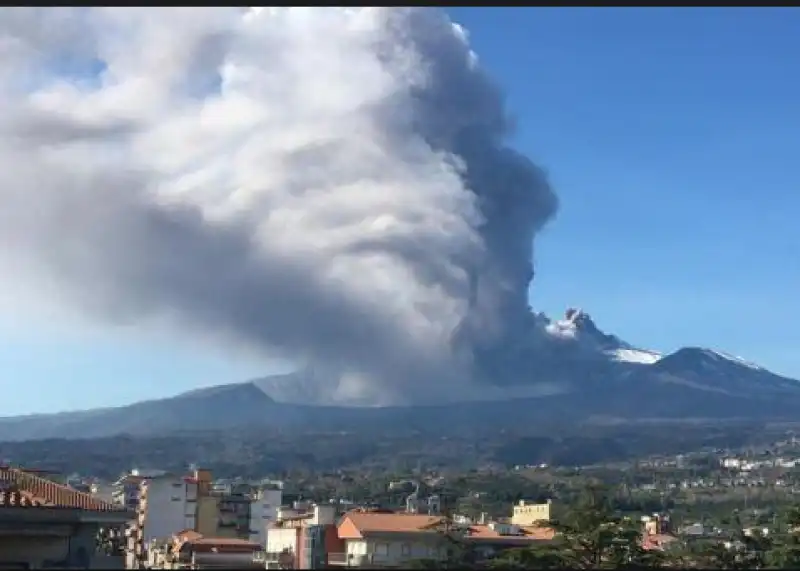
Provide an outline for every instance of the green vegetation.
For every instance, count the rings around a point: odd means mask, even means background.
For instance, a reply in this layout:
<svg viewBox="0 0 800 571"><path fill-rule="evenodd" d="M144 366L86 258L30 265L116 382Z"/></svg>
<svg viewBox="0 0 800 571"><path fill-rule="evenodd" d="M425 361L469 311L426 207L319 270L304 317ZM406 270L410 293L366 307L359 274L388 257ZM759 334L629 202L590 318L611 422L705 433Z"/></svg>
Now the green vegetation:
<svg viewBox="0 0 800 571"><path fill-rule="evenodd" d="M648 550L643 547L643 531L638 520L616 509L612 491L606 487L594 485L584 489L575 503L564 510L560 519L542 523L557 532L553 541L538 543L530 547L508 549L490 560L479 560L463 541L459 548L450 550L450 555L444 564L427 561L416 562L414 568L461 568L506 571L522 569L698 568L717 569L768 569L787 568L800 569L800 508L793 506L783 512L782 517L767 533L748 533L734 513L737 526L729 535L695 541L687 538L676 538L675 543L664 550Z"/></svg>
<svg viewBox="0 0 800 571"><path fill-rule="evenodd" d="M776 440L788 431L784 426L769 427L761 423L695 423L588 425L540 422L524 424L512 431L476 421L474 428L466 430L442 426L433 431L412 430L400 425L392 429L337 431L263 428L198 431L170 433L155 437L122 436L87 440L46 439L21 442L0 442L0 458L31 468L45 468L64 473L78 472L110 479L134 466L180 471L193 463L200 464L219 476L252 478L289 472L311 474L343 470L372 475L408 472L419 468L462 473L489 467L506 471L516 466L545 464L560 467L629 463L656 454L671 455L701 451L710 452L718 448L736 449ZM708 469L698 459L697 471Z"/></svg>

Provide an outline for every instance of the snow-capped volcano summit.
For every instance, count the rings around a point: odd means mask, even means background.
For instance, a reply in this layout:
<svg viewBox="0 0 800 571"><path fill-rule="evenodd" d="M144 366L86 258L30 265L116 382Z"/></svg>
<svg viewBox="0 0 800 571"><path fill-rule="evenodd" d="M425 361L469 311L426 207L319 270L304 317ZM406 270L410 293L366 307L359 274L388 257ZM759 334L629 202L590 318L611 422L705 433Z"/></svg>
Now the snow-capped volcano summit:
<svg viewBox="0 0 800 571"><path fill-rule="evenodd" d="M585 311L570 308L561 319L551 321L541 314L533 315L532 326L547 333L526 341L524 334L511 340L514 346L501 348L494 377L486 375L484 383L488 390L471 399L462 391L454 391L452 403L430 403L420 399L403 406L380 408L356 407L357 403L339 402L333 407L330 388L336 386L335 380L311 369L187 393L170 398L111 409L0 419L0 438L12 439L98 436L136 431L162 434L169 431L259 425L284 428L306 426L311 418L315 425L381 428L413 424L433 430L456 426L471 426L477 418L495 426L512 426L533 421L580 422L594 418L627 420L646 419L778 419L797 420L800 416L800 382L775 374L744 359L706 348L685 347L663 355L626 342L601 330Z"/></svg>
<svg viewBox="0 0 800 571"><path fill-rule="evenodd" d="M666 354L634 345L602 330L585 310L570 307L560 319L552 320L541 314L534 315L535 321L547 333L530 346L522 336L495 353L491 381L487 383L496 399L498 393L509 399L519 398L520 394L535 393L537 387L546 387L542 394L567 393L583 393L600 388L638 394L650 387L689 388L707 395L712 393L741 396L758 399L768 395L796 393L800 399L800 383L773 373L744 359L709 349L688 347ZM254 381L264 392L280 403L326 404L325 393L332 383L307 370L287 375L268 377ZM454 397L464 398L463 394Z"/></svg>
<svg viewBox="0 0 800 571"><path fill-rule="evenodd" d="M580 309L568 308L563 319L550 322L546 327L547 332L556 337L567 339L592 346L612 359L623 362L650 364L654 363L660 359L662 355L658 352L635 347L614 335L607 334L600 330L591 318L589 314Z"/></svg>

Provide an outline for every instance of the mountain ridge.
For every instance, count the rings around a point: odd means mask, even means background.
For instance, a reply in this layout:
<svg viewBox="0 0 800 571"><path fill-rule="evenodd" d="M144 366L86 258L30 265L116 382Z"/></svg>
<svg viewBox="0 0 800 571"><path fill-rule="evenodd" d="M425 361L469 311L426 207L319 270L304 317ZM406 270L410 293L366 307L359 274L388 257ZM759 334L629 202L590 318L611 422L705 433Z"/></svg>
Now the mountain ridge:
<svg viewBox="0 0 800 571"><path fill-rule="evenodd" d="M517 375L526 382L494 388L498 398L382 407L359 407L312 398L314 392L331 385L330 380L310 369L241 382L196 389L172 397L142 401L121 407L0 418L0 441L54 438L96 438L123 434L154 435L178 431L223 430L246 426L291 430L394 430L400 427L428 431L471 430L477 419L501 427L523 422L535 410L537 420L580 422L595 419L777 418L795 420L800 414L800 382L771 372L760 366L716 350L698 347L683 347L667 355L637 347L599 329L588 314L578 309L569 309L561 320L543 322L554 343L551 356L543 353L535 384L530 382L531 373Z"/></svg>

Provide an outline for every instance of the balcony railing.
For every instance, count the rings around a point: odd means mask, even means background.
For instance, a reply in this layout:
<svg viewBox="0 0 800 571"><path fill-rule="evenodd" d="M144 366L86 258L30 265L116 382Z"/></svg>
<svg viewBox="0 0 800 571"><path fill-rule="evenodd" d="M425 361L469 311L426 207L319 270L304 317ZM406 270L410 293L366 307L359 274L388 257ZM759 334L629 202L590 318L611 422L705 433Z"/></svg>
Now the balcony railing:
<svg viewBox="0 0 800 571"><path fill-rule="evenodd" d="M280 567L293 568L295 556L292 551L284 551L282 552L263 552L264 562L268 568L274 568L276 565Z"/></svg>
<svg viewBox="0 0 800 571"><path fill-rule="evenodd" d="M391 564L392 560L389 555L369 554L328 553L328 565L352 567L379 566Z"/></svg>
<svg viewBox="0 0 800 571"><path fill-rule="evenodd" d="M348 565L348 553L337 553L333 552L328 554L328 565Z"/></svg>

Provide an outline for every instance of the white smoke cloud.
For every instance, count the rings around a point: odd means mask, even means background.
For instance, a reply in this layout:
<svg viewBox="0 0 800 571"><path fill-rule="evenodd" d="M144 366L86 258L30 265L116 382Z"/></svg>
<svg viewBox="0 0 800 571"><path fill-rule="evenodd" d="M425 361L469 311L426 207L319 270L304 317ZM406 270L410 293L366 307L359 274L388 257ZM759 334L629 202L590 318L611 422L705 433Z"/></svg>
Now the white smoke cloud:
<svg viewBox="0 0 800 571"><path fill-rule="evenodd" d="M171 319L193 335L213 335L328 370L340 383L327 388L333 399L376 404L409 400L424 391L427 400L450 398L470 384L472 345L500 339L514 315L526 315L534 233L555 212L556 200L542 175L528 160L501 145L507 128L501 97L477 65L463 31L435 9L211 8L4 8L0 20L0 106L0 271L49 288L94 318L135 323L153 316Z"/></svg>

